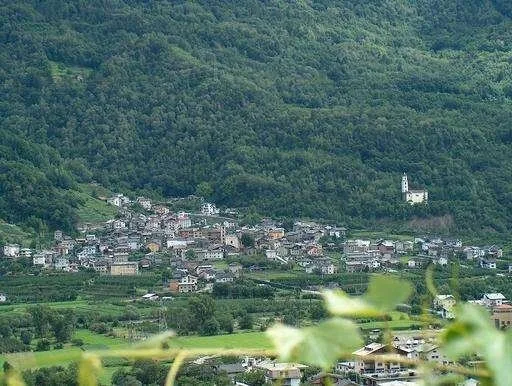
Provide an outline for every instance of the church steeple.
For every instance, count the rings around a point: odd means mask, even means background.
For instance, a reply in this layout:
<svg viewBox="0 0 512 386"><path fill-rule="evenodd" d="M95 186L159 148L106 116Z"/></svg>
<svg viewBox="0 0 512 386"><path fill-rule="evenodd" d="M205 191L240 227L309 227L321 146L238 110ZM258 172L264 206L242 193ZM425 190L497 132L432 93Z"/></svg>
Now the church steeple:
<svg viewBox="0 0 512 386"><path fill-rule="evenodd" d="M407 193L409 190L408 182L408 178L405 172L402 177L401 188L403 194Z"/></svg>

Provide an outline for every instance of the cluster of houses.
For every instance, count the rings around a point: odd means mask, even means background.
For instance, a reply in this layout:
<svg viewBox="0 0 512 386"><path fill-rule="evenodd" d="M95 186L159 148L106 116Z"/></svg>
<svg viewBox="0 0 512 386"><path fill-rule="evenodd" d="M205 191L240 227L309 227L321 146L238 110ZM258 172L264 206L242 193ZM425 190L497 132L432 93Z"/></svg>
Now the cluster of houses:
<svg viewBox="0 0 512 386"><path fill-rule="evenodd" d="M409 334L401 334L393 337L389 343L369 343L352 353L350 360L338 362L332 372L314 375L308 379L307 384L318 385L327 384L349 386L365 385L378 386L414 386L422 384L420 380L422 374L411 364L407 363L407 360L414 361L419 360L437 364L452 365L452 361L443 354L433 336L428 336ZM300 385L307 366L297 363L282 363L266 358L246 358L240 363L218 365L218 370L226 372L229 376L233 377L237 374L258 370L263 371L266 382L284 385ZM395 355L397 360L393 361L381 359L383 355ZM470 380L462 385L478 385ZM203 359L198 359L196 364L204 364ZM243 382L238 382L237 385L244 386Z"/></svg>
<svg viewBox="0 0 512 386"><path fill-rule="evenodd" d="M193 261L176 263L174 269L174 273L171 279L164 284L172 293L186 293L202 291L204 292L211 291L214 283L228 283L232 282L242 274L242 265L238 263L230 263L227 269L216 269L214 265L210 264L199 264Z"/></svg>
<svg viewBox="0 0 512 386"><path fill-rule="evenodd" d="M431 264L446 265L450 260L455 258L478 262L482 268L496 269L496 260L502 257L503 251L495 246L484 247L464 246L460 240L426 239L419 238L408 240L370 240L364 239L346 240L347 228L297 220L291 230L285 230L280 223L271 219L265 219L255 226L239 226L233 217L219 217L219 211L214 203L204 203L197 213L172 212L167 205L156 204L146 197L139 197L132 201L121 193L104 199L110 204L119 208L116 217L100 224L79 226L80 236L72 238L61 231L54 232L54 244L52 248L41 250L34 250L14 244L3 245L3 256L7 258L30 257L34 266L43 269L67 272L76 272L82 269L90 269L100 273L121 276L135 275L154 266L171 265L173 274L168 284L171 291L179 293L195 292L211 288L212 283L229 282L241 274L242 268L239 264L215 264L223 259L244 256L262 256L276 264L299 267L309 274L334 275L340 268L349 272L370 271L403 266L405 260L408 268L417 268ZM342 261L332 258L331 252L342 252ZM256 264L248 269L254 270L263 269Z"/></svg>
<svg viewBox="0 0 512 386"><path fill-rule="evenodd" d="M454 363L443 354L438 345L434 336L407 334L401 334L393 337L389 343L381 343L377 342L369 343L352 353L352 359L348 361L338 362L335 368L335 372L341 374L356 374L359 382L353 384L376 385L417 385L419 381L420 375L414 367L399 359L418 360L446 365ZM391 355L396 355L397 361L386 361L379 359L379 355Z"/></svg>
<svg viewBox="0 0 512 386"><path fill-rule="evenodd" d="M406 241L400 240L369 240L365 239L347 240L343 245L344 260L347 272L368 271L397 267L405 263L408 268L420 268L433 264L445 267L450 261L459 260L471 262L484 269L497 269L497 260L503 257L503 252L501 248L494 246L479 247L475 246L464 246L460 240L447 240L439 238L428 239L417 238ZM512 263L509 267L509 271L512 272Z"/></svg>
<svg viewBox="0 0 512 386"><path fill-rule="evenodd" d="M335 262L325 254L324 245L326 245L322 240L326 238L339 239L344 239L346 235L347 229L343 227L332 226L328 225L321 225L314 222L308 222L298 221L294 223L293 231L286 231L271 220L265 220L259 226L255 227L251 230L255 237L255 250L263 251L267 259L282 264L296 264L301 267L308 273L316 273L330 275L337 273L339 263Z"/></svg>
<svg viewBox="0 0 512 386"><path fill-rule="evenodd" d="M58 230L54 232L54 244L52 248L41 250L34 250L15 244L3 245L3 257L15 259L21 257L31 258L34 266L44 269L68 272L76 272L81 269L92 269L101 273L115 275L137 275L140 270L147 269L154 265L162 264L163 260L184 259L187 251L192 250L198 259L207 260L223 259L226 254L239 252L240 243L236 235L228 234L227 230L234 227L234 222L226 222L213 226L192 227L192 218L186 212L172 213L166 205L154 205L148 198L140 197L133 201L121 194L117 194L105 200L110 204L119 208L118 216L101 224L90 227L83 225L79 227L80 237L73 238ZM209 214L218 212L214 204L208 204L206 210ZM135 203L144 209L145 213L131 209ZM138 256L134 262L134 255Z"/></svg>
<svg viewBox="0 0 512 386"><path fill-rule="evenodd" d="M303 268L305 272L329 275L337 273L338 265L324 255L321 239L326 236L337 238L345 237L346 229L338 227L320 225L312 222L295 222L293 231L287 232L275 222L266 218L262 223L251 227L238 227L234 226L226 229L222 226L210 229L210 235L215 235L214 230L219 232L215 241L224 246L220 249L212 248L212 244L205 249L197 248L198 242L197 236L204 232L205 228L193 228L189 229L191 237L187 240L177 239L169 241L168 246L176 257L172 264L174 273L169 285L170 291L181 293L210 290L212 283L223 283L230 282L241 275L243 267L238 263L232 263L224 270L216 270L215 265L204 264L242 253L247 256L262 255L268 260L280 264L296 264ZM252 240L249 246L244 246L241 241L244 234ZM256 264L248 268L252 271L263 269ZM187 260L187 255L192 258Z"/></svg>
<svg viewBox="0 0 512 386"><path fill-rule="evenodd" d="M298 363L292 363L280 362L266 358L244 357L241 362L213 364L213 370L218 373L222 372L230 377L235 385L240 386L249 386L241 381L234 380L237 375L245 373L250 373L255 371L262 372L264 377L265 385L269 385L273 384L287 386L299 386L304 373L303 372L308 366ZM206 365L211 357L204 357L193 361L197 365Z"/></svg>
<svg viewBox="0 0 512 386"><path fill-rule="evenodd" d="M507 329L511 327L512 323L512 305L508 299L501 293L485 293L481 299L474 300L470 300L469 303L477 304L487 308L497 329ZM444 295L443 294L435 296L433 303L433 310L444 319L454 319L455 315L454 311L456 303L456 299L451 295Z"/></svg>
<svg viewBox="0 0 512 386"><path fill-rule="evenodd" d="M219 211L213 203L204 203L199 212L193 215L183 212L173 213L166 205L154 204L150 199L139 197L133 201L120 193L105 200L119 209L117 216L101 224L79 226L80 236L74 238L55 230L53 247L41 250L34 250L14 244L3 245L3 257L15 259L21 257L31 258L34 266L42 269L76 273L81 269L91 269L100 273L121 276L137 275L142 271L158 265L169 264L173 267L174 276L169 284L172 290L178 292L192 292L200 289L199 282L229 282L240 273L241 266L236 265L217 271L211 263L241 254L265 256L269 260L281 264L296 264L309 273L335 274L339 265L324 255L321 239L326 236L336 239L345 238L346 228L322 225L312 222L296 222L293 230L287 232L275 221L268 219L253 227L239 227L235 219L217 217ZM252 241L243 245L242 240L244 236Z"/></svg>

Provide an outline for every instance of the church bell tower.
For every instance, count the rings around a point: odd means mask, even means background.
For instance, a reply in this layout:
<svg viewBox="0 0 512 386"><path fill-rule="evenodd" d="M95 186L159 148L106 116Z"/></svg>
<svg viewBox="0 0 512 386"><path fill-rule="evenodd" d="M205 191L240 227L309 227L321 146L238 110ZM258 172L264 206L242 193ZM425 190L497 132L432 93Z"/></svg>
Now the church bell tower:
<svg viewBox="0 0 512 386"><path fill-rule="evenodd" d="M404 195L409 191L408 180L408 178L405 172L402 177L401 188L403 196Z"/></svg>

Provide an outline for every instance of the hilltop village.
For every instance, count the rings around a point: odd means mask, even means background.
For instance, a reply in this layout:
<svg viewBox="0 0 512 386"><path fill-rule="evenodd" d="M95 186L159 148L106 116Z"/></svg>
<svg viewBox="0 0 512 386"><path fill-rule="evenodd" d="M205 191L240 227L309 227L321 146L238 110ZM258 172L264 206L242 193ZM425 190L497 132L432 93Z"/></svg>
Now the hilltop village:
<svg viewBox="0 0 512 386"><path fill-rule="evenodd" d="M342 273L413 270L424 269L430 264L445 267L455 260L463 265L493 271L512 272L512 265L503 259L503 249L494 245L486 246L464 245L460 240L435 237L402 237L395 239L350 238L348 229L342 226L327 225L309 221L295 221L290 229L285 229L280 222L268 218L255 225L240 225L235 210L228 209L221 214L214 203L204 202L198 213L172 212L165 204L153 204L150 199L140 197L132 201L121 193L108 198L106 202L119 209L117 217L99 224L82 224L79 228L79 237L72 237L55 230L53 247L39 251L15 244L3 245L3 259L27 258L38 269L73 273L82 270L91 270L105 275L120 276L138 275L157 267L167 267L172 274L165 284L172 293L183 293L212 290L212 283L231 282L245 271L263 272L270 267L278 267L282 270L302 271L307 274L327 276Z"/></svg>
<svg viewBox="0 0 512 386"><path fill-rule="evenodd" d="M65 272L77 272L82 269L89 269L107 275L136 275L154 266L169 265L177 275L184 274L180 279L193 281L180 281L176 291L188 293L202 288L200 282L231 281L242 269L239 264L230 264L228 269L221 271L213 269L212 262L254 256L264 257L267 261L288 267L300 269L309 274L332 275L342 271L351 272L387 271L423 268L432 263L439 266L446 266L455 259L463 264L495 271L499 267L512 271L512 265L506 265L501 247L495 245L487 246L464 245L460 240L434 237L402 237L398 240L348 238L348 229L342 226L327 225L309 221L295 221L292 229L285 230L280 222L270 219L264 219L258 224L251 226L240 226L234 210L228 210L221 215L214 203L203 203L200 213L173 212L163 204L153 205L149 199L140 196L133 202L121 193L107 199L109 203L119 208L118 216L98 225L82 224L79 228L80 236L72 238L61 231L55 231L53 248L35 250L15 244L4 245L2 250L4 259L30 258L33 266L45 270L53 270ZM255 264L244 269L256 271L266 269ZM144 210L131 210L135 206Z"/></svg>

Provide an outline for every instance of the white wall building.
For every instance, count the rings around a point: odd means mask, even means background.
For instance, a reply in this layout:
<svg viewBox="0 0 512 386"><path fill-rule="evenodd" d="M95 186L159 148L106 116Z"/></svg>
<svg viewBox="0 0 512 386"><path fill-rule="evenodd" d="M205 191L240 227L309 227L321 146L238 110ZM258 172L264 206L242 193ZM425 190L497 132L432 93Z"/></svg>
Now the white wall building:
<svg viewBox="0 0 512 386"><path fill-rule="evenodd" d="M188 214L184 212L180 212L177 216L177 223L179 227L179 228L186 229L184 228L189 228L193 225L192 224L191 220Z"/></svg>
<svg viewBox="0 0 512 386"><path fill-rule="evenodd" d="M205 203L202 205L201 212L204 215L211 216L217 214L219 214L219 210L217 209L215 204L211 203Z"/></svg>
<svg viewBox="0 0 512 386"><path fill-rule="evenodd" d="M402 181L401 185L402 195L404 200L412 205L415 204L423 203L428 201L428 190L409 190L408 176L404 173L402 177Z"/></svg>
<svg viewBox="0 0 512 386"><path fill-rule="evenodd" d="M8 258L14 258L19 256L20 252L20 246L17 244L8 244L3 247L3 255Z"/></svg>
<svg viewBox="0 0 512 386"><path fill-rule="evenodd" d="M499 293L487 293L483 295L482 300L483 304L487 307L489 308L497 306L501 306L506 299L506 298L503 294Z"/></svg>
<svg viewBox="0 0 512 386"><path fill-rule="evenodd" d="M138 197L137 199L137 203L142 207L147 210L150 210L152 206L150 199L143 197Z"/></svg>

